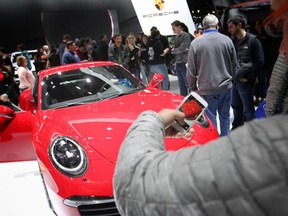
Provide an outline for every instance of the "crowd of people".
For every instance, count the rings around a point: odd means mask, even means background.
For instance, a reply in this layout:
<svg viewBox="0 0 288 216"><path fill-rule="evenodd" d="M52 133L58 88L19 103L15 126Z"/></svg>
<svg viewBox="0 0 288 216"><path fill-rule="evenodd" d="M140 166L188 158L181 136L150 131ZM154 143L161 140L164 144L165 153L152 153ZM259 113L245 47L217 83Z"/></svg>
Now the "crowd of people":
<svg viewBox="0 0 288 216"><path fill-rule="evenodd" d="M0 103L9 106L10 102L17 104L19 94L34 85L35 75L45 68L86 61L112 61L122 65L133 73L139 80L148 83L153 73L160 73L164 75L162 90L169 90L169 78L166 62L168 53L175 55L179 89L181 95L186 96L191 91L197 91L208 103L207 114L217 129L216 115L219 114L221 138L204 146L196 146L173 153L166 152L163 144L166 131L174 120L184 119L183 113L176 110L163 110L158 113L147 111L141 114L128 131L119 154L114 179L114 193L118 209L122 215L272 215L288 215L287 200L287 158L288 68L287 58L288 46L288 7L287 0L272 0L272 7L275 11L265 25L265 34L283 38L282 44L269 73L270 86L263 89L263 71L267 70L267 50L263 41L263 30L256 21L255 31L247 31L245 19L241 16L230 17L227 24L230 37L219 32L219 19L214 15L208 14L203 20L202 27L193 35L189 33L186 25L177 19L170 25L176 36L174 43L171 47L166 37L154 26L150 29L150 35L129 33L126 38L120 34L113 35L110 42L106 35L102 35L98 43L90 38L73 39L69 34L64 34L60 45L44 45L38 48L36 54L33 58L36 71L32 73L32 64L24 44L20 44L16 47L22 54L15 59L19 69L15 70L4 48L0 47ZM266 98L266 89L267 93L266 120L255 121L255 99ZM272 28L275 20L281 20L283 27L279 32ZM230 106L232 106L234 118L230 135ZM185 136L189 139L194 133L192 128ZM19 85L15 84L14 77L16 73L19 78ZM285 114L278 117L271 117L277 114ZM177 130L171 134L176 137ZM258 92L255 96L255 86ZM267 78L264 74L264 83Z"/></svg>
<svg viewBox="0 0 288 216"><path fill-rule="evenodd" d="M44 69L67 64L89 61L112 61L122 65L129 70L140 80L147 84L151 78L153 73L161 73L165 77L161 88L168 91L170 86L168 72L166 64L166 54L175 51L175 55L180 56L181 51L186 53L186 58L182 64L182 68L187 61L187 54L189 44L191 40L187 41L184 48L177 47L180 43L172 49L169 45L167 37L161 35L157 27L153 26L149 36L141 32L137 38L134 33L130 33L125 37L120 34L115 34L110 41L106 35L102 35L97 43L89 37L73 39L69 34L64 34L60 43L56 45L44 45L37 48L37 52L33 55L26 50L24 43L18 44L16 49L21 53L16 60L17 68L16 72L9 57L6 53L5 49L1 47L0 53L1 55L0 61L1 67L1 74L5 74L6 78L1 80L0 98L2 103L9 104L10 101L17 105L19 94L28 88L33 88L35 77L37 73ZM187 30L185 24L178 21L177 25L181 25ZM182 74L179 80L184 83L184 78L185 74ZM14 81L15 76L19 76L19 84ZM186 81L185 88L188 88Z"/></svg>
<svg viewBox="0 0 288 216"><path fill-rule="evenodd" d="M167 55L173 55L175 59L175 66L180 94L186 96L191 90L196 91L209 103L206 112L212 121L215 127L221 131L221 136L227 135L230 130L230 105L233 109L234 118L232 125L234 129L255 118L255 99L259 103L259 98L264 100L268 88L263 82L263 76L265 83L268 63L267 43L263 42L263 29L257 21L253 30L247 31L245 19L240 16L231 17L227 23L230 37L219 32L219 22L216 16L210 15L203 20L202 26L192 35L185 24L178 20L171 23L171 29L175 35L173 44L169 44L167 37L161 34L157 27L153 26L150 30L150 36L142 32L137 36L131 32L125 37L120 34L115 34L110 41L106 35L102 35L98 43L89 37L73 40L69 34L64 34L61 42L57 45L44 45L37 48L37 53L33 56L35 72L31 74L32 66L31 59L23 43L17 45L17 49L22 53L18 56L16 62L19 69L15 71L3 48L0 49L2 70L9 76L9 84L1 84L1 94L7 103L10 97L17 105L17 94L33 86L33 75L46 68L67 64L88 61L112 61L122 65L129 70L147 85L153 73L160 73L164 75L162 90L169 90L170 86L167 64ZM20 83L18 87L12 79L16 72ZM217 113L219 114L220 125L218 127L216 119ZM13 89L13 95L10 90Z"/></svg>

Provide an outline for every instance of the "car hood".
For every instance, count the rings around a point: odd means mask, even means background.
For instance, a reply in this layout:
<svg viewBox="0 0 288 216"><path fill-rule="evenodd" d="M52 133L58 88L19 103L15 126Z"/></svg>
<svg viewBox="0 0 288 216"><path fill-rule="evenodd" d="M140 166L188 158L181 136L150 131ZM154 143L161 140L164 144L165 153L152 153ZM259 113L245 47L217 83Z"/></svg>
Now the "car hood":
<svg viewBox="0 0 288 216"><path fill-rule="evenodd" d="M54 110L49 114L46 115L55 121L56 118L59 122L55 124L57 128L58 133L62 135L72 136L73 138L78 137L80 144L89 145L102 155L112 162L116 162L117 157L120 146L124 139L128 129L142 111L153 110L157 112L164 108L168 108L175 109L182 100L182 96L174 94L170 92L147 90L143 90L143 91L129 95L119 97L87 105L82 105ZM172 149L178 149L187 143L187 140L183 139L177 139L177 142L173 142L173 147L169 147Z"/></svg>

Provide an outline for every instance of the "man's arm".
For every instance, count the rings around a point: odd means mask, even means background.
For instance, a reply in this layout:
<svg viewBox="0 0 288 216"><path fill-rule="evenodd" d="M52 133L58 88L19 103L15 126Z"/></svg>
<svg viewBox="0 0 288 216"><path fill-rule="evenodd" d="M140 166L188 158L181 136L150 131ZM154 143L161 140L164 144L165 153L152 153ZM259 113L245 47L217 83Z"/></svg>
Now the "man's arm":
<svg viewBox="0 0 288 216"><path fill-rule="evenodd" d="M285 60L285 56L280 54L278 57L276 62L273 68L272 73L270 80L270 84L267 92L266 101L266 105L265 112L267 117L275 115L280 113L281 112L280 107L281 109L284 99L285 101L286 94L288 87L288 64L286 58Z"/></svg>
<svg viewBox="0 0 288 216"><path fill-rule="evenodd" d="M173 152L166 152L163 144L164 132L163 122L155 112L143 112L130 128L120 150L115 170L113 182L114 186L114 194L117 207L121 215L160 215L183 215L206 215L225 215L229 212L236 211L249 214L263 211L264 206L267 212L282 212L278 215L288 215L287 201L288 189L286 181L288 149L287 141L288 137L287 115L258 121L254 121L232 132L227 136L202 146L197 146L186 148Z"/></svg>
<svg viewBox="0 0 288 216"><path fill-rule="evenodd" d="M239 63L237 69L237 78L235 79L239 79L243 77L247 79L254 79L261 68L263 67L264 63L264 54L262 46L260 41L256 38L251 41L251 45L250 49L252 60L252 65L250 64Z"/></svg>
<svg viewBox="0 0 288 216"><path fill-rule="evenodd" d="M122 47L124 55L123 53L123 63L122 64L124 67L129 69L128 66L128 64L130 60L130 56L129 51L127 47L123 45Z"/></svg>
<svg viewBox="0 0 288 216"><path fill-rule="evenodd" d="M261 42L260 43L259 39L255 38L251 43L251 51L253 64L251 70L251 71L248 75L248 80L251 76L251 78L255 78L257 75L257 73L259 73L264 65L265 61L263 48Z"/></svg>
<svg viewBox="0 0 288 216"><path fill-rule="evenodd" d="M196 91L198 90L197 85L197 68L196 64L197 60L196 51L195 52L194 47L191 42L191 44L188 52L188 56L187 69L186 76L188 83L191 88L192 91Z"/></svg>
<svg viewBox="0 0 288 216"><path fill-rule="evenodd" d="M225 215L229 211L248 212L246 207L250 206L254 212L261 212L263 205L268 212L281 211L284 215L288 215L287 202L288 188L286 183L288 148L287 141L288 115L252 122L224 137L205 145L186 148L173 152L166 152L163 144L164 132L163 122L155 112L143 112L130 128L120 150L115 170L113 182L114 186L114 194L117 207L121 215L145 215L150 216L160 212L164 215L192 215L196 212L200 215ZM245 200L245 205L241 205L240 200ZM267 137L260 140L259 137Z"/></svg>
<svg viewBox="0 0 288 216"><path fill-rule="evenodd" d="M117 61L114 54L114 47L112 44L108 49L108 60L113 62L117 62Z"/></svg>
<svg viewBox="0 0 288 216"><path fill-rule="evenodd" d="M162 35L161 34L160 39L164 49L169 48L169 42L167 37Z"/></svg>
<svg viewBox="0 0 288 216"><path fill-rule="evenodd" d="M183 33L182 36L183 34L183 39L179 47L178 48L174 48L172 49L172 53L177 55L178 54L185 52L188 52L189 47L191 42L191 38L189 34L187 33Z"/></svg>
<svg viewBox="0 0 288 216"><path fill-rule="evenodd" d="M265 62L264 53L262 45L258 38L256 38L252 41L251 45L251 49L253 62L252 71L254 73L258 72L263 66Z"/></svg>
<svg viewBox="0 0 288 216"><path fill-rule="evenodd" d="M237 72L238 63L236 51L232 41L231 42L230 48L230 52L232 67L232 77L233 81L236 80L237 76L237 74L238 70Z"/></svg>
<svg viewBox="0 0 288 216"><path fill-rule="evenodd" d="M62 56L61 64L64 65L68 63L69 59L68 55L66 55L68 54L64 52Z"/></svg>

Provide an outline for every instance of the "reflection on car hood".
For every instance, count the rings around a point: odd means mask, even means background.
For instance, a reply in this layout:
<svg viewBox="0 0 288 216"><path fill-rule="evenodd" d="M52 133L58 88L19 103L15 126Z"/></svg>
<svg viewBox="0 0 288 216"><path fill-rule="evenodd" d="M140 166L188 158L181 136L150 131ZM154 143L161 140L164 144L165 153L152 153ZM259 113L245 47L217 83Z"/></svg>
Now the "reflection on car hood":
<svg viewBox="0 0 288 216"><path fill-rule="evenodd" d="M130 126L133 123L140 113L146 110L153 110L157 112L164 108L170 108L175 109L184 97L168 92L144 90L140 92L129 95L116 98L87 105L83 105L53 110L49 115L52 119L56 119L63 124L64 124L75 133L75 136L80 137L93 148L104 156L109 160L113 162L116 161L118 152L121 144L125 137L127 130ZM58 127L64 131L57 131L66 136L67 127ZM184 140L179 139L179 148L185 144Z"/></svg>

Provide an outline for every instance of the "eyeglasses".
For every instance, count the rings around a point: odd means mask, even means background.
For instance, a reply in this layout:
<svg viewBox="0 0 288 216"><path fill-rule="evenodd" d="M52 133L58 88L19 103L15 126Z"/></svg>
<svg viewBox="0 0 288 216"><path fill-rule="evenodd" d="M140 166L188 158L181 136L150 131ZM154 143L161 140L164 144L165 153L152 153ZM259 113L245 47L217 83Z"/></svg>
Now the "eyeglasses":
<svg viewBox="0 0 288 216"><path fill-rule="evenodd" d="M288 12L288 3L286 3L278 9L273 12L267 17L263 20L263 24L264 28L268 35L272 36L273 37L282 37L283 35L283 29L284 21L281 17L284 13Z"/></svg>

